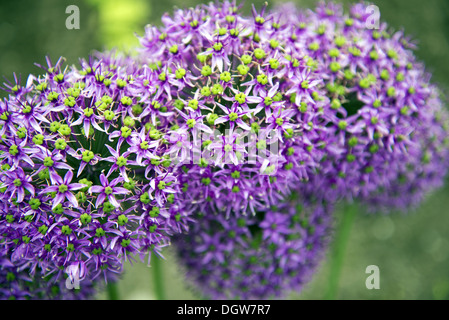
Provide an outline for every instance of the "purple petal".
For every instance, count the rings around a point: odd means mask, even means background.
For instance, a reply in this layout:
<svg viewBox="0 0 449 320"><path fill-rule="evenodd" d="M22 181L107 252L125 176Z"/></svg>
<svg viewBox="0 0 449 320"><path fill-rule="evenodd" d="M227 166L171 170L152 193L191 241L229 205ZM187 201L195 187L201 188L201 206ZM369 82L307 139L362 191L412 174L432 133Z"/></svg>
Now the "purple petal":
<svg viewBox="0 0 449 320"><path fill-rule="evenodd" d="M229 117L227 116L223 116L218 118L217 118L214 123L215 125L220 124L226 122L227 122Z"/></svg>
<svg viewBox="0 0 449 320"><path fill-rule="evenodd" d="M53 192L57 192L59 188L58 186L49 186L47 187L40 192L40 194L50 193Z"/></svg>
<svg viewBox="0 0 449 320"><path fill-rule="evenodd" d="M113 195L108 195L108 199L111 204L115 207L119 207L120 206L119 204Z"/></svg>
<svg viewBox="0 0 449 320"><path fill-rule="evenodd" d="M102 186L92 186L89 190L90 193L100 193L104 191L104 187Z"/></svg>
<svg viewBox="0 0 449 320"><path fill-rule="evenodd" d="M113 192L116 194L128 194L130 191L124 188L120 187L115 187L114 189L113 187Z"/></svg>
<svg viewBox="0 0 449 320"><path fill-rule="evenodd" d="M78 190L83 188L87 186L86 184L77 183L73 183L68 186L69 188L69 190Z"/></svg>
<svg viewBox="0 0 449 320"><path fill-rule="evenodd" d="M106 146L111 154L116 158L120 156L120 154L115 150L113 148L106 144Z"/></svg>
<svg viewBox="0 0 449 320"><path fill-rule="evenodd" d="M87 119L85 119L83 123L83 127L85 134L86 138L87 137L89 136L90 126L90 121Z"/></svg>
<svg viewBox="0 0 449 320"><path fill-rule="evenodd" d="M53 200L53 204L52 209L54 209L57 205L65 200L65 195L60 193L57 193L56 197Z"/></svg>
<svg viewBox="0 0 449 320"><path fill-rule="evenodd" d="M30 183L26 182L21 185L26 189L34 196L35 194L35 189Z"/></svg>
<svg viewBox="0 0 449 320"><path fill-rule="evenodd" d="M86 162L82 161L81 162L77 173L77 177L79 177L79 176L82 172L87 164Z"/></svg>
<svg viewBox="0 0 449 320"><path fill-rule="evenodd" d="M72 204L74 207L78 207L78 203L75 196L70 192L66 192L65 194L67 198Z"/></svg>
<svg viewBox="0 0 449 320"><path fill-rule="evenodd" d="M101 173L100 177L100 181L103 186L107 186L109 185L108 180L105 176L104 173Z"/></svg>
<svg viewBox="0 0 449 320"><path fill-rule="evenodd" d="M92 120L91 123L95 129L101 132L104 132L104 130L97 124L95 120Z"/></svg>
<svg viewBox="0 0 449 320"><path fill-rule="evenodd" d="M246 130L250 131L251 129L247 124L240 119L237 119L236 122L237 125L243 129Z"/></svg>
<svg viewBox="0 0 449 320"><path fill-rule="evenodd" d="M57 169L60 169L73 170L73 168L67 164L62 162L57 162L53 167Z"/></svg>
<svg viewBox="0 0 449 320"><path fill-rule="evenodd" d="M66 185L70 184L71 181L73 177L73 172L71 171L67 171L66 175L65 176L63 181Z"/></svg>
<svg viewBox="0 0 449 320"><path fill-rule="evenodd" d="M129 182L129 179L127 175L126 170L124 166L123 166L121 167L120 168L120 172L122 175L122 176L126 182Z"/></svg>
<svg viewBox="0 0 449 320"><path fill-rule="evenodd" d="M18 188L17 193L17 202L20 203L24 200L25 193L23 188ZM12 196L11 197L12 199Z"/></svg>
<svg viewBox="0 0 449 320"><path fill-rule="evenodd" d="M102 193L98 195L97 200L95 205L98 209L98 206L102 204L104 202L105 198L105 194L103 193Z"/></svg>

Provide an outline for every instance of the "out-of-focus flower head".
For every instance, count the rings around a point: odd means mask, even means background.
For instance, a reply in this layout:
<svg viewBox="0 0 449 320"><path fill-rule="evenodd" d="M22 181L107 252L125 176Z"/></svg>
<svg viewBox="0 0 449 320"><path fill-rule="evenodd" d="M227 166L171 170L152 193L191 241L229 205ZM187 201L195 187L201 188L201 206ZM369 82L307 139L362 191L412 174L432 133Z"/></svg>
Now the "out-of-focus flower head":
<svg viewBox="0 0 449 320"><path fill-rule="evenodd" d="M320 2L315 10L301 11L291 4L281 6L277 10L285 40L282 44L286 50L311 57L314 71L321 75L322 82L319 87L325 91L326 99L330 99L333 112L328 114L326 160L321 162L320 174L327 177L328 183L334 190L331 195L348 199L357 198L367 203L374 210L389 211L397 209L403 210L419 204L427 193L442 185L449 166L449 117L438 88L430 82L431 76L415 56L416 45L401 31L391 30L386 23L376 21L379 17L368 3L359 3L351 6L349 12L345 13L341 4Z"/></svg>
<svg viewBox="0 0 449 320"><path fill-rule="evenodd" d="M240 218L226 219L222 212L216 212L213 206L206 207L194 216L198 221L186 236L176 236L174 242L180 262L185 270L188 281L201 296L213 299L254 299L285 298L292 292L300 292L312 277L323 258L331 235L332 207L311 196L306 201L298 194L293 194L277 205L253 215L249 212L240 212Z"/></svg>

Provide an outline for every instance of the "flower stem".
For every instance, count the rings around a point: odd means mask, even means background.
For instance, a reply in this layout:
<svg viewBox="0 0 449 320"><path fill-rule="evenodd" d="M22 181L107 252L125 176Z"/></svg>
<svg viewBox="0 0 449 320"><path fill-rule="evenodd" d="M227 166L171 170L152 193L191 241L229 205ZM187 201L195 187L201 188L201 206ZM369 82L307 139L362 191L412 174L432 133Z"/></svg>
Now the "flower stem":
<svg viewBox="0 0 449 320"><path fill-rule="evenodd" d="M331 254L331 266L329 278L327 291L324 299L333 300L337 299L339 280L343 264L344 256L346 248L350 233L356 214L358 210L358 206L354 204L345 206L343 214L336 233L335 240L332 253Z"/></svg>
<svg viewBox="0 0 449 320"><path fill-rule="evenodd" d="M162 270L163 268L162 264L163 262L161 258L153 255L152 260L152 264L151 268L152 268L155 298L157 300L164 300L165 298L165 292L164 287L163 274Z"/></svg>
<svg viewBox="0 0 449 320"><path fill-rule="evenodd" d="M110 281L107 285L107 291L109 300L119 300L118 290L117 287L117 283L115 282Z"/></svg>

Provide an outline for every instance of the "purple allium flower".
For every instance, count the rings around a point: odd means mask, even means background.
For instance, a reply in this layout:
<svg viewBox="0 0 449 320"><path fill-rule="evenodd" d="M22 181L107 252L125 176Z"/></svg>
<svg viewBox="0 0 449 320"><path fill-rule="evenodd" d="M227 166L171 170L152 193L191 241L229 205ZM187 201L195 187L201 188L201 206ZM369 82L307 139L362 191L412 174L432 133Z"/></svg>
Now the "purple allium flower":
<svg viewBox="0 0 449 320"><path fill-rule="evenodd" d="M254 299L285 298L290 292L302 290L316 270L323 257L330 237L331 215L331 208L319 202L301 202L299 194L295 194L276 206L257 212L255 216L249 212L241 213L239 217L227 219L223 213L215 210L214 206L205 206L195 217L197 221L186 236L176 236L174 244L180 261L186 270L187 279L202 296L214 299Z"/></svg>
<svg viewBox="0 0 449 320"><path fill-rule="evenodd" d="M325 111L327 120L326 159L321 162L319 170L333 189L331 195L348 199L357 198L369 203L372 209L387 211L397 209L403 209L419 204L425 194L442 185L449 166L449 115L442 102L441 94L436 86L430 82L430 76L414 55L415 45L400 31L392 31L385 23L381 23L379 29L368 28L367 23L370 14L366 4L359 3L352 6L348 14L344 13L342 5L322 2L312 11L303 12L290 5L285 5L277 9L282 32L285 38L292 37L294 41L281 43L285 51L302 55L320 76L323 81L318 87L323 90L332 110ZM301 102L295 101L296 105L302 108Z"/></svg>
<svg viewBox="0 0 449 320"><path fill-rule="evenodd" d="M81 189L87 185L80 183L71 183L73 176L73 172L68 170L63 179L58 174L54 174L53 179L54 182L52 186L47 187L39 193L42 194L54 193L55 195L52 202L52 210L59 204L68 200L73 207L78 207L78 202L73 192L74 191Z"/></svg>
<svg viewBox="0 0 449 320"><path fill-rule="evenodd" d="M0 232L1 236L0 249L4 251L9 262L28 271L31 278L48 278L63 279L61 275L69 275L80 269L87 284L102 275L107 281L115 278L112 274L121 272L123 261L139 254L142 259L154 253L160 256L160 250L169 243L171 234L186 230L187 214L179 215L173 200L180 189L166 154L171 145L164 135L171 130L170 113L156 108L149 99L143 99L151 90L144 92L143 88L148 88L148 68L139 68L132 59L113 54L100 54L95 58L81 61L81 67L64 68L60 59L54 66L49 59L44 76L30 77L25 90L18 90L0 102L0 124L2 135L0 146ZM153 224L159 226L155 237Z"/></svg>
<svg viewBox="0 0 449 320"><path fill-rule="evenodd" d="M149 89L155 96L147 95L145 102L152 104L159 110L165 107L163 121L169 121L173 124L169 140L172 144L167 152L172 162L183 177L182 188L188 195L185 201L214 206L219 210L226 207L226 217L232 212L239 214L248 210L253 214L268 207L314 173L324 154L319 150L323 142L318 138L326 135L326 115L332 112L329 99L317 99L312 97L325 97L322 75L309 66L302 52L284 49L285 32L276 25L278 18L264 7L259 14L253 7L253 17L240 16L236 2L225 1L217 4L202 5L189 9L176 11L173 17L164 14L162 27L147 27L145 34L141 37L140 60L143 66L150 65L152 71L146 74L150 88L156 83L157 89ZM306 117L296 104L303 102L311 104Z"/></svg>

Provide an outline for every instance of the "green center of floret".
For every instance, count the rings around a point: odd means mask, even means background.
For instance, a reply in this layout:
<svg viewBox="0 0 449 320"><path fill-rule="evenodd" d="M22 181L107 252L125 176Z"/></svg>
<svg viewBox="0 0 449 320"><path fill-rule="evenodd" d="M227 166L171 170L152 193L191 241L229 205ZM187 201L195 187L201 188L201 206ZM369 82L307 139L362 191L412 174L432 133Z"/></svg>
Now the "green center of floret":
<svg viewBox="0 0 449 320"><path fill-rule="evenodd" d="M246 101L246 95L243 93L239 93L235 95L235 100L240 104L244 104Z"/></svg>
<svg viewBox="0 0 449 320"><path fill-rule="evenodd" d="M188 119L186 122L188 127L191 128L193 128L195 126L196 122L196 120L194 119Z"/></svg>
<svg viewBox="0 0 449 320"><path fill-rule="evenodd" d="M308 89L310 84L309 85L309 81L307 80L305 80L301 82L301 87L304 89Z"/></svg>
<svg viewBox="0 0 449 320"><path fill-rule="evenodd" d="M51 157L46 157L44 160L43 165L44 163L44 166L48 167L52 167L54 163L54 162Z"/></svg>
<svg viewBox="0 0 449 320"><path fill-rule="evenodd" d="M94 111L92 108L86 108L85 110L84 108L84 113L85 117L91 117L93 115Z"/></svg>
<svg viewBox="0 0 449 320"><path fill-rule="evenodd" d="M121 156L119 156L116 161L117 166L122 167L126 165L127 165L127 159L125 157Z"/></svg>
<svg viewBox="0 0 449 320"><path fill-rule="evenodd" d="M22 183L21 180L17 178L17 180L16 178L13 182L14 186L19 187L23 184Z"/></svg>
<svg viewBox="0 0 449 320"><path fill-rule="evenodd" d="M18 148L17 145L13 145L15 144L11 145L9 149L9 153L13 156L17 155L19 151L18 152Z"/></svg>
<svg viewBox="0 0 449 320"><path fill-rule="evenodd" d="M87 163L91 161L94 157L94 153L92 151L86 150L82 152L82 161L87 162Z"/></svg>
<svg viewBox="0 0 449 320"><path fill-rule="evenodd" d="M231 112L229 115L229 120L232 121L236 121L238 118L238 114L234 112Z"/></svg>
<svg viewBox="0 0 449 320"><path fill-rule="evenodd" d="M55 148L60 150L64 150L66 148L67 144L65 140L61 138L60 138L56 140L55 144Z"/></svg>
<svg viewBox="0 0 449 320"><path fill-rule="evenodd" d="M122 226L126 225L128 222L128 217L126 215L122 214L118 216L118 224Z"/></svg>
<svg viewBox="0 0 449 320"><path fill-rule="evenodd" d="M186 74L186 70L182 68L180 68L175 71L175 75L177 79L182 79Z"/></svg>
<svg viewBox="0 0 449 320"><path fill-rule="evenodd" d="M192 108L193 110L197 110L198 108L198 102L199 104L198 100L194 99L191 99L188 103L188 107Z"/></svg>
<svg viewBox="0 0 449 320"><path fill-rule="evenodd" d="M265 97L264 99L264 103L266 106L270 106L273 102L273 99L270 97Z"/></svg>
<svg viewBox="0 0 449 320"><path fill-rule="evenodd" d="M82 215L81 213L80 220L82 224L88 224L90 223L92 219L91 215L90 215L87 213L83 213Z"/></svg>
<svg viewBox="0 0 449 320"><path fill-rule="evenodd" d="M232 145L228 144L227 143L224 147L224 151L227 152L231 152L233 149Z"/></svg>
<svg viewBox="0 0 449 320"><path fill-rule="evenodd" d="M258 74L256 78L258 83L263 84L261 85L266 85L268 82L268 76L265 74Z"/></svg>
<svg viewBox="0 0 449 320"><path fill-rule="evenodd" d="M264 59L266 55L265 51L263 49L259 48L258 48L254 50L254 56L255 58L261 60L259 59Z"/></svg>
<svg viewBox="0 0 449 320"><path fill-rule="evenodd" d="M124 126L120 129L121 131L121 135L123 138L127 138L131 135L132 131L129 127L125 126Z"/></svg>
<svg viewBox="0 0 449 320"><path fill-rule="evenodd" d="M278 126L282 126L284 122L284 119L280 118L277 118L276 121L276 123Z"/></svg>
<svg viewBox="0 0 449 320"><path fill-rule="evenodd" d="M104 193L107 195L109 195L113 193L113 189L111 187L107 186L106 188L105 186Z"/></svg>
<svg viewBox="0 0 449 320"><path fill-rule="evenodd" d="M158 184L158 186L157 186L159 190L161 190L165 189L166 186L166 182L162 181L161 180Z"/></svg>
<svg viewBox="0 0 449 320"><path fill-rule="evenodd" d="M147 150L149 147L148 142L146 141L142 141L144 142L140 143L140 148L143 150Z"/></svg>
<svg viewBox="0 0 449 320"><path fill-rule="evenodd" d="M223 44L220 42L218 42L214 44L213 47L214 51L218 52L223 48Z"/></svg>
<svg viewBox="0 0 449 320"><path fill-rule="evenodd" d="M231 80L231 76L230 72L226 71L224 71L224 72L220 74L220 80L224 81L225 82L229 82Z"/></svg>
<svg viewBox="0 0 449 320"><path fill-rule="evenodd" d="M103 229L100 227L96 229L96 234L95 232L96 237L101 237L105 235L105 233L104 229Z"/></svg>
<svg viewBox="0 0 449 320"><path fill-rule="evenodd" d="M212 74L212 70L210 66L208 65L206 65L202 67L201 74L206 77L211 75Z"/></svg>

